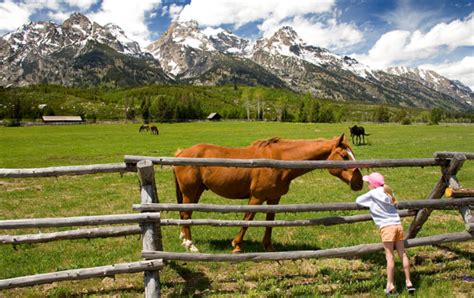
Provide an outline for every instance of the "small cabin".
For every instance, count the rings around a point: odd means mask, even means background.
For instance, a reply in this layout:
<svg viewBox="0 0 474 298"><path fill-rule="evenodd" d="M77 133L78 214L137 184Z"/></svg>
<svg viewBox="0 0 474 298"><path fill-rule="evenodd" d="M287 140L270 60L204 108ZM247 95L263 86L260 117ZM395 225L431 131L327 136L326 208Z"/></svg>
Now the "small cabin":
<svg viewBox="0 0 474 298"><path fill-rule="evenodd" d="M207 118L207 120L215 121L219 121L222 117L219 113L215 112L210 114L209 114Z"/></svg>
<svg viewBox="0 0 474 298"><path fill-rule="evenodd" d="M84 121L81 116L42 116L43 123L48 124L79 124L84 123Z"/></svg>

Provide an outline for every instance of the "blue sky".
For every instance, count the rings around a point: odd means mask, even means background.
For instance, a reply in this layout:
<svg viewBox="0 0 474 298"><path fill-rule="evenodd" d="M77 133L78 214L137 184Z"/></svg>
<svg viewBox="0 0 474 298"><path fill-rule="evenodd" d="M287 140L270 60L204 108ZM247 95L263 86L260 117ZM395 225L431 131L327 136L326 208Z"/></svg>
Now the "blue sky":
<svg viewBox="0 0 474 298"><path fill-rule="evenodd" d="M0 35L12 31L30 21L45 21L50 20L61 24L72 12L79 12L102 25L111 22L123 28L128 37L137 41L142 47L159 38L173 20L197 20L202 27L223 27L242 37L256 39L268 36L284 25L291 25L306 43L326 48L338 54L351 56L368 65L377 68L399 65L413 67L417 66L432 69L452 79L457 79L474 89L474 1L456 0L451 1L427 0L267 0L66 0L26 0L22 1L0 0Z"/></svg>

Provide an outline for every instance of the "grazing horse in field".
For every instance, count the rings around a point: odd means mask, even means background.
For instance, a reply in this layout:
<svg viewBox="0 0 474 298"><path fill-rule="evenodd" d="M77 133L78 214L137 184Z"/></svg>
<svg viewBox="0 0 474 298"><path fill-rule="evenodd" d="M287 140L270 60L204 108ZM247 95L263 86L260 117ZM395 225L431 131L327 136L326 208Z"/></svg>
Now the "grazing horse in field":
<svg viewBox="0 0 474 298"><path fill-rule="evenodd" d="M141 125L139 129L139 132L143 132L144 131L148 132L150 128L149 127L148 125Z"/></svg>
<svg viewBox="0 0 474 298"><path fill-rule="evenodd" d="M159 135L159 131L157 127L153 125L150 127L150 130L151 134L158 135Z"/></svg>
<svg viewBox="0 0 474 298"><path fill-rule="evenodd" d="M190 204L198 202L202 193L206 190L210 190L221 196L231 199L249 199L249 205L262 205L265 201L269 205L275 205L279 203L281 196L287 193L292 180L312 170L310 169L245 168L205 166L174 166L173 171L175 176L177 199L178 203ZM333 139L301 140L285 140L277 138L255 142L247 147L235 148L204 144L195 145L189 148L177 151L176 157L191 158L269 159L284 160L354 160L354 156L347 139L342 135ZM361 172L357 169L344 169L328 169L329 173L337 177L349 185L352 190L361 190L363 185ZM182 225L180 236L186 248L192 251L199 251L192 243L191 231L189 225ZM240 231L232 241L233 253L240 252L247 227L242 227ZM264 247L268 252L273 250L271 239L272 228L267 226L263 240ZM191 219L192 212L182 211L180 215L181 219ZM253 220L255 213L247 212L243 220ZM267 213L266 220L274 220L276 213Z"/></svg>
<svg viewBox="0 0 474 298"><path fill-rule="evenodd" d="M369 136L371 134L366 134L365 131L364 127L355 125L353 127L349 127L351 135L352 143L360 145L361 143L361 137L362 139L362 144L365 144L365 136ZM356 138L356 143L354 143L354 135Z"/></svg>

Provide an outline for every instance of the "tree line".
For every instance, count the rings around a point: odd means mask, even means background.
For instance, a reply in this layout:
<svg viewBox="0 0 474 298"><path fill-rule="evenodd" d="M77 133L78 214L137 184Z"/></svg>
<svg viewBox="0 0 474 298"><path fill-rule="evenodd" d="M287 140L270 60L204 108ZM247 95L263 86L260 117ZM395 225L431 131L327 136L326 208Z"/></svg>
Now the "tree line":
<svg viewBox="0 0 474 298"><path fill-rule="evenodd" d="M474 115L472 111L465 112L447 111L436 107L430 110L410 109L392 106L359 102L336 102L316 98L310 94L299 94L288 90L262 87L220 86L213 87L193 86L149 86L127 89L87 89L48 85L37 85L28 87L14 88L0 88L0 118L4 123L15 125L24 120L34 121L45 115L78 115L90 122L105 120L122 120L142 122L175 122L205 119L211 112L217 112L225 119L235 119L251 121L314 122L326 123L343 122L398 122L404 124L419 122L436 124L442 121L473 123Z"/></svg>

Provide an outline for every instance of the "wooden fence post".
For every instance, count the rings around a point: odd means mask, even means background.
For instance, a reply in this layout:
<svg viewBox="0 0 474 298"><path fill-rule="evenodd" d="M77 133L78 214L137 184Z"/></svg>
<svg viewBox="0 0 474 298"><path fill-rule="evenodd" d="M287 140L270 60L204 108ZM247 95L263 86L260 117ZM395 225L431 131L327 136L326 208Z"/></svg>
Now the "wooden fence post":
<svg viewBox="0 0 474 298"><path fill-rule="evenodd" d="M471 213L470 206L461 206L463 207L459 207L459 211L465 223L466 229L467 231L472 232L472 230L473 218ZM457 178L454 174L449 179L448 184L449 182L449 187L454 190L454 191L462 188L462 187Z"/></svg>
<svg viewBox="0 0 474 298"><path fill-rule="evenodd" d="M141 200L142 204L151 203L159 203L155 180L153 163L149 160L143 160L137 163L137 170L141 188ZM143 250L146 251L150 250L154 251L156 250L161 251L163 250L160 225L158 221L154 223L142 223L142 236ZM159 273L158 269L153 271L144 271L145 297L160 297L160 284Z"/></svg>
<svg viewBox="0 0 474 298"><path fill-rule="evenodd" d="M467 157L463 154L457 152L452 158L449 165L441 168L442 175L437 183L433 189L428 199L440 199L443 195L446 189L449 185L455 176L462 166ZM420 209L412 222L409 228L407 239L414 238L421 229L423 225L431 214L431 209L424 208ZM440 156L434 156L438 158Z"/></svg>

